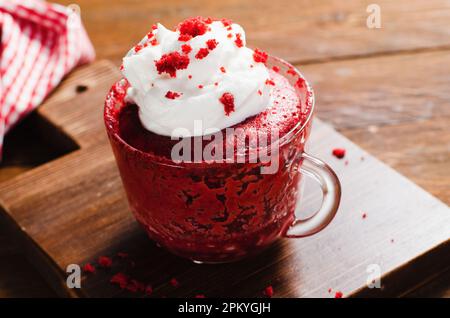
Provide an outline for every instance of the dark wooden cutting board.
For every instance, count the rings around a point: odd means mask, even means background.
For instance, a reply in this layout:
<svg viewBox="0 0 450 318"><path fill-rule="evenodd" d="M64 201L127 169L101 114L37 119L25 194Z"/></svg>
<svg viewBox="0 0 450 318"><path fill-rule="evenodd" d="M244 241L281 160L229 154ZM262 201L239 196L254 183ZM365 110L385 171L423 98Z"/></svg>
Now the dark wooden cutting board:
<svg viewBox="0 0 450 318"><path fill-rule="evenodd" d="M47 130L61 147L73 147L74 141L79 148L64 156L0 183L0 215L6 219L13 234L21 241L30 260L60 295L76 297L143 296L111 285L109 281L112 275L120 271L140 281L153 286L155 297L190 297L196 295L236 297L237 296L260 297L266 285L273 285L276 297L334 297L335 291L340 291L346 296L397 296L437 275L450 266L450 208L363 150L322 122L316 119L310 142L310 152L328 162L337 173L342 183L343 193L340 209L330 226L317 235L302 239L283 239L260 255L237 263L221 265L197 265L171 255L153 244L138 226L129 212L125 196L105 132L102 117L103 100L111 84L120 76L112 63L101 61L73 72L37 112L42 131ZM94 274L82 274L82 289L68 289L65 284L67 265L93 263L102 255L113 257L113 265L109 270L100 269ZM371 264L377 264L381 272L382 289L368 289L366 285ZM313 210L318 198L311 184L306 184L306 192L300 214ZM334 147L347 148L346 158L340 161L330 154ZM168 282L175 277L180 285L176 288ZM130 257L123 259L116 256L120 252L126 252Z"/></svg>

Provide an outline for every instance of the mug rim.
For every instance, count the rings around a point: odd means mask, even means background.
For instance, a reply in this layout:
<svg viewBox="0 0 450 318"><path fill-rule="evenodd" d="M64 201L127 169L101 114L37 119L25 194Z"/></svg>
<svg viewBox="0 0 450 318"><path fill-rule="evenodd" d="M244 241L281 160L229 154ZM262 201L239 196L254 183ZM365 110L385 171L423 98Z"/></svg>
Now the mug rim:
<svg viewBox="0 0 450 318"><path fill-rule="evenodd" d="M198 162L175 162L172 159L146 152L134 147L125 141L119 134L115 126L118 124L118 119L114 116L115 106L118 101L121 102L120 108L124 106L125 96L122 97L114 96L114 89L117 85L121 85L125 79L123 78L114 83L107 95L104 105L104 110L103 115L106 128L108 135L113 138L129 151L140 157L150 160L156 164L178 168L188 168L202 167L206 163L210 166L227 164L225 157L222 162L208 162L204 161ZM305 87L304 90L307 115L304 121L299 120L288 132L265 148L271 147L275 144L280 148L290 142L308 126L313 117L315 106L315 96L313 88L300 71L290 63L278 57L269 55L267 63L269 68L281 63L286 70L293 70L295 73L295 81L302 79ZM287 76L283 74L294 87L297 92L300 88L291 82ZM263 148L255 148L258 150Z"/></svg>

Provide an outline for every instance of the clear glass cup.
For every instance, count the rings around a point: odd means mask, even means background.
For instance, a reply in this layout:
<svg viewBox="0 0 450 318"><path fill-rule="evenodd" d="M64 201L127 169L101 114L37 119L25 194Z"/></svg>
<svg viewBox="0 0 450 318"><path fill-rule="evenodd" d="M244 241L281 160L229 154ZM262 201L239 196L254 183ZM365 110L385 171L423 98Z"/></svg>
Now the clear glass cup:
<svg viewBox="0 0 450 318"><path fill-rule="evenodd" d="M299 71L283 60L269 56L268 67L278 66L280 74L292 73L287 77L293 86L301 80L303 85L295 85L307 117L277 141L278 151L275 155L279 163L277 172L269 174L261 174L262 162L232 163L178 162L136 149L124 141L118 133L118 112L124 105L125 92L128 84L123 80L116 83L107 96L104 113L105 125L127 195L132 213L153 240L173 253L200 263L218 263L234 261L263 250L279 238L299 238L314 234L326 227L336 214L340 202L341 190L337 176L327 164L305 152L304 147L309 135L314 108L314 93ZM295 219L296 206L301 203L299 183L304 175L310 176L319 183L323 192L322 204L318 211L305 220Z"/></svg>

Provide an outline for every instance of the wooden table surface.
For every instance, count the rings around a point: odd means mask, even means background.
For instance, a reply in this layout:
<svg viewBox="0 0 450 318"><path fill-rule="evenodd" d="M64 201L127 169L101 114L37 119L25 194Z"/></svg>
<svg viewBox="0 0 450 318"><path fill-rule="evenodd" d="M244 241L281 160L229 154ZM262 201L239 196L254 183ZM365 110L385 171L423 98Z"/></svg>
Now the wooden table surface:
<svg viewBox="0 0 450 318"><path fill-rule="evenodd" d="M376 1L381 9L382 29L370 29L366 27L367 7L373 1L318 1L314 0L244 1L203 1L169 0L164 1L112 0L79 0L81 15L96 49L98 58L108 58L119 64L124 53L145 34L153 23L160 22L169 27L186 17L198 15L229 18L242 25L246 31L249 46L262 48L271 54L279 56L297 65L315 87L317 98L317 114L319 118L334 125L337 130L447 204L450 203L450 84L450 1L438 0L422 1L418 0ZM24 257L14 241L0 223L0 297L45 297L55 295ZM44 140L35 140L29 127L31 120L27 119L6 137L5 156L0 168L0 182L59 156L59 150L55 149ZM412 292L410 296L437 297L450 297L450 271ZM57 1L67 5L76 1Z"/></svg>

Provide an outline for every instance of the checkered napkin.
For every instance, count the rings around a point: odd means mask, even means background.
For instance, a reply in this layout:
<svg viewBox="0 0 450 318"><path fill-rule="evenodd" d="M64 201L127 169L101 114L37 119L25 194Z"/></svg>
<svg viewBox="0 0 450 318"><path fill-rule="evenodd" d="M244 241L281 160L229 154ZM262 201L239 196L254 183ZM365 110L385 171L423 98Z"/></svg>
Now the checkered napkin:
<svg viewBox="0 0 450 318"><path fill-rule="evenodd" d="M40 104L47 95L55 88L65 75L78 65L92 61L95 57L94 49L81 23L77 6L65 7L61 5L48 3L42 0L0 0L0 157L2 148L4 135L16 123Z"/></svg>

